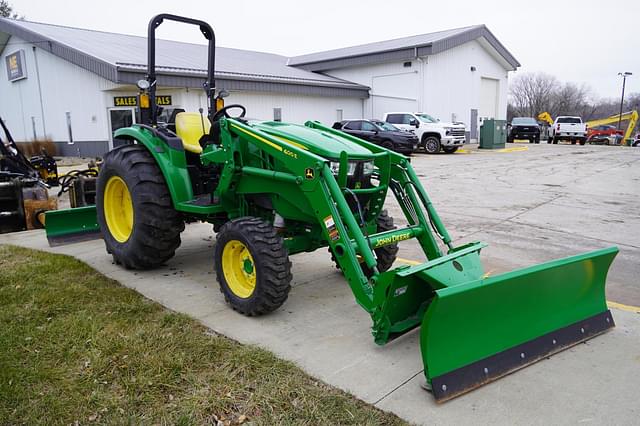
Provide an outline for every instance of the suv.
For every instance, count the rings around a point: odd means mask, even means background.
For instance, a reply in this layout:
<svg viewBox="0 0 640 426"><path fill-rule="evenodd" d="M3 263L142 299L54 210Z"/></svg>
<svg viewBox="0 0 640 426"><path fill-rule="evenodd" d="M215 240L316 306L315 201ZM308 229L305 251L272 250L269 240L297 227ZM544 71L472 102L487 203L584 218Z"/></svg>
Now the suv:
<svg viewBox="0 0 640 426"><path fill-rule="evenodd" d="M417 146L418 140L417 136L413 133L404 131L388 123L378 120L371 120L355 119L353 120L344 120L340 122L336 122L332 127L390 150L405 154L409 154L413 152Z"/></svg>
<svg viewBox="0 0 640 426"><path fill-rule="evenodd" d="M514 117L510 124L510 129L508 134L507 141L511 143L518 139L527 139L531 143L539 143L540 139L540 128L537 122L534 118L526 117Z"/></svg>
<svg viewBox="0 0 640 426"><path fill-rule="evenodd" d="M461 123L455 123L443 122L425 113L395 112L390 112L385 114L383 120L392 124L400 128L414 132L419 138L419 146L428 153L433 154L438 153L441 149L446 153L454 153L465 141L465 126Z"/></svg>

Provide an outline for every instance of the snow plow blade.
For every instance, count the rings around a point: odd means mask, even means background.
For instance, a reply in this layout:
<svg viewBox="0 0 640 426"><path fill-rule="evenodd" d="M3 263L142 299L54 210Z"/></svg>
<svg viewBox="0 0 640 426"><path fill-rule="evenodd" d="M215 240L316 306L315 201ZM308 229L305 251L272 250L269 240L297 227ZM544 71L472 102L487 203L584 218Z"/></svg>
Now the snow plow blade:
<svg viewBox="0 0 640 426"><path fill-rule="evenodd" d="M614 326L614 321L606 305L605 284L609 268L618 251L615 246L514 271L493 277L471 281L437 290L423 318L421 329L421 348L426 378L437 402L442 402L467 392L601 333Z"/></svg>
<svg viewBox="0 0 640 426"><path fill-rule="evenodd" d="M81 207L61 210L55 210L47 211L45 217L45 228L48 242L50 246L56 246L102 238L97 220L96 207L94 206Z"/></svg>

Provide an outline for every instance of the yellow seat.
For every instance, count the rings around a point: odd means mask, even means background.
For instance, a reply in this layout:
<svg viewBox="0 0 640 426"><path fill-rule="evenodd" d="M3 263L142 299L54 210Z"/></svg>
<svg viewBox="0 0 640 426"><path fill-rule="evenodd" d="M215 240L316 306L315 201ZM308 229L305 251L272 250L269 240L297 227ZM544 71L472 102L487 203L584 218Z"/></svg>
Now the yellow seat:
<svg viewBox="0 0 640 426"><path fill-rule="evenodd" d="M199 113L187 112L182 112L177 114L175 119L176 133L181 139L185 150L197 154L202 153L202 148L199 142L200 139L204 134L209 132L211 125L208 117Z"/></svg>

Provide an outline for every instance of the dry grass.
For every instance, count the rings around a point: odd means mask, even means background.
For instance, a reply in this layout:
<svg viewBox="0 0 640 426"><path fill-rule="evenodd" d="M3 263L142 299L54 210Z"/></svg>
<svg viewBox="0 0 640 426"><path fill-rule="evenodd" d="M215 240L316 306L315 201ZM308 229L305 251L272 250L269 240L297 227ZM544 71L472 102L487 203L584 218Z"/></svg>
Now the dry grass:
<svg viewBox="0 0 640 426"><path fill-rule="evenodd" d="M267 351L244 345L215 334L186 316L172 312L107 278L73 258L9 246L0 246L0 424L132 424L235 424L244 422L269 425L276 424L404 424L401 420L320 382L307 375L291 363L279 359Z"/></svg>
<svg viewBox="0 0 640 426"><path fill-rule="evenodd" d="M28 158L32 156L41 154L43 148L49 155L53 156L57 155L57 149L56 145L53 141L49 140L35 140L28 142L17 142L16 144L21 152Z"/></svg>

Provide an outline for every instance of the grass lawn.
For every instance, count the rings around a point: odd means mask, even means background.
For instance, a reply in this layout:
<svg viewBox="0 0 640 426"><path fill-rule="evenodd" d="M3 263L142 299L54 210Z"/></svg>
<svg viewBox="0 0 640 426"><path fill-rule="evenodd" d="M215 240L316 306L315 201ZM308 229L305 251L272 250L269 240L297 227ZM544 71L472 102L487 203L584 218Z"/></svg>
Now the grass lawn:
<svg viewBox="0 0 640 426"><path fill-rule="evenodd" d="M240 424L405 424L401 420L314 379L291 363L279 359L269 352L239 343L213 333L185 315L174 313L109 279L74 258L9 246L0 246L0 424Z"/></svg>

